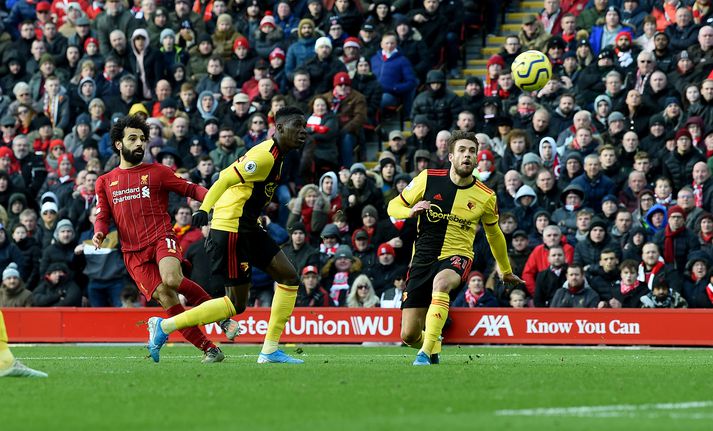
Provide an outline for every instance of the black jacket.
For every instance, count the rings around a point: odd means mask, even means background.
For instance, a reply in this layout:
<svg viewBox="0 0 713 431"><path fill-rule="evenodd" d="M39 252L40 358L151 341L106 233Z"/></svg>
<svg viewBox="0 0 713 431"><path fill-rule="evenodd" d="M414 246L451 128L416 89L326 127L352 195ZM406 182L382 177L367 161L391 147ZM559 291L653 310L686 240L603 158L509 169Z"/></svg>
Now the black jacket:
<svg viewBox="0 0 713 431"><path fill-rule="evenodd" d="M700 243L695 233L686 228L674 238L674 249L675 261L666 263L673 265L671 266L682 275L685 269L689 254L693 251L700 249ZM664 252L665 238L665 229L655 234L652 241L657 244L662 256ZM676 290L680 291L681 286L677 286Z"/></svg>
<svg viewBox="0 0 713 431"><path fill-rule="evenodd" d="M563 285L566 280L567 265L564 265L561 270L559 276L554 272L549 267L543 271L539 272L536 277L535 284L534 303L535 307L548 307L557 290L562 288Z"/></svg>
<svg viewBox="0 0 713 431"><path fill-rule="evenodd" d="M677 151L671 152L663 161L663 174L672 180L674 191L678 191L682 187L686 185L690 185L692 181L692 173L694 165L700 161L705 161L705 159L696 148L691 148L687 153L682 155Z"/></svg>

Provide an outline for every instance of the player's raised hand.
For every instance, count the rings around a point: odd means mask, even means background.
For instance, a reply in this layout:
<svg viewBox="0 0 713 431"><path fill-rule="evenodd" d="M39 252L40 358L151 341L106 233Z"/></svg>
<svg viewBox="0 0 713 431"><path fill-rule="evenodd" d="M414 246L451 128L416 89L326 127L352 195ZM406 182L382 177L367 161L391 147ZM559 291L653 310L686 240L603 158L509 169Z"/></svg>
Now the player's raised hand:
<svg viewBox="0 0 713 431"><path fill-rule="evenodd" d="M105 236L103 232L96 232L92 238L92 242L97 250L100 248L104 240Z"/></svg>
<svg viewBox="0 0 713 431"><path fill-rule="evenodd" d="M518 276L513 273L511 273L503 275L502 279L505 284L511 286L516 286L520 284L524 284L525 282Z"/></svg>
<svg viewBox="0 0 713 431"><path fill-rule="evenodd" d="M192 226L195 227L200 228L208 224L208 215L206 211L198 209L192 216Z"/></svg>
<svg viewBox="0 0 713 431"><path fill-rule="evenodd" d="M419 215L430 208L430 201L423 200L418 202L411 208L410 217L414 217Z"/></svg>

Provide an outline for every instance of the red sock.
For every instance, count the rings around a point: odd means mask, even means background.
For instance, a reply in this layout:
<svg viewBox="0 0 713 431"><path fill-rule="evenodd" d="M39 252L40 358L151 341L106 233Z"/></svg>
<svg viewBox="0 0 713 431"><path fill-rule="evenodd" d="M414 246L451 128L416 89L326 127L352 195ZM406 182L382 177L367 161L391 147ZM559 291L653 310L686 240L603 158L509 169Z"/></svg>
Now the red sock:
<svg viewBox="0 0 713 431"><path fill-rule="evenodd" d="M199 285L193 281L186 277L184 277L178 289L178 293L180 293L187 298L191 305L196 306L213 298Z"/></svg>
<svg viewBox="0 0 713 431"><path fill-rule="evenodd" d="M205 351L212 347L216 347L214 343L208 340L201 330L197 327L192 327L179 330L185 339L201 350ZM173 317L185 311L184 307L180 304L177 304L166 310L169 316Z"/></svg>

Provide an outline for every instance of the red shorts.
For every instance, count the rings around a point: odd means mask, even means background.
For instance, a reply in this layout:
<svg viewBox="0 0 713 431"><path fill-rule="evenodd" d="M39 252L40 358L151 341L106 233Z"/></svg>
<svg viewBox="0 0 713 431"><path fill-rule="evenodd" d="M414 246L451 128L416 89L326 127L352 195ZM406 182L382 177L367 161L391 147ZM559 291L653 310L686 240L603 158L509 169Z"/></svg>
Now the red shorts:
<svg viewBox="0 0 713 431"><path fill-rule="evenodd" d="M132 252L124 252L124 261L129 274L136 284L147 301L152 299L153 294L156 289L162 282L158 264L164 257L176 257L180 262L183 260L182 251L175 237L166 237L164 240L138 251Z"/></svg>

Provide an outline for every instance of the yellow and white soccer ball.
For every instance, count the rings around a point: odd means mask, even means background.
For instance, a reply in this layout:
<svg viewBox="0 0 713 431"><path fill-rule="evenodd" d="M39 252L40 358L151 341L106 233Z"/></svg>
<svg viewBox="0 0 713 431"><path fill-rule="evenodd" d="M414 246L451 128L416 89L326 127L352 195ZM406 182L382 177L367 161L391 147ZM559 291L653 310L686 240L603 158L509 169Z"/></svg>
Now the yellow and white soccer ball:
<svg viewBox="0 0 713 431"><path fill-rule="evenodd" d="M547 56L541 52L536 50L528 50L518 55L513 62L511 66L512 76L515 84L524 91L535 91L539 90L545 86L552 76L552 66Z"/></svg>

